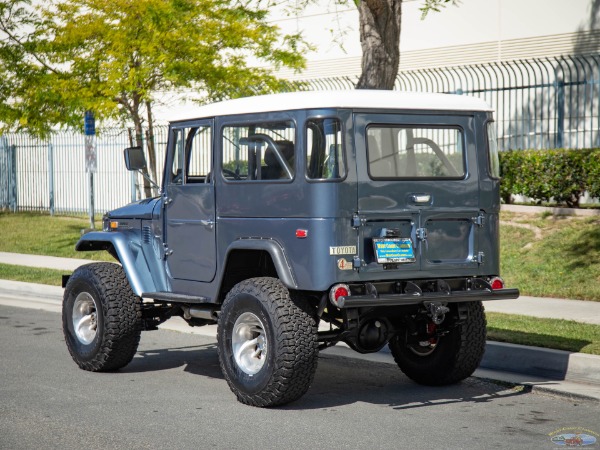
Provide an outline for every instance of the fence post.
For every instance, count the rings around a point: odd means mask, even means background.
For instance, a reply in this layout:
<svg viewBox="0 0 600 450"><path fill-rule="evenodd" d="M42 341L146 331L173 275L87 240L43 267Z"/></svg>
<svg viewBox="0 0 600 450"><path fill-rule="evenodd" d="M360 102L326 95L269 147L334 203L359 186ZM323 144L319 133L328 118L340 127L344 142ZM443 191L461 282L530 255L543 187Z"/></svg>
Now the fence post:
<svg viewBox="0 0 600 450"><path fill-rule="evenodd" d="M555 148L563 148L564 144L564 133L565 111L565 85L564 81L558 81L555 83L556 89L556 96L557 102L556 106L557 114L557 119L555 141Z"/></svg>
<svg viewBox="0 0 600 450"><path fill-rule="evenodd" d="M48 169L49 191L49 211L51 216L54 216L55 210L55 195L54 188L55 190L54 179L54 158L53 145L50 141L48 144Z"/></svg>
<svg viewBox="0 0 600 450"><path fill-rule="evenodd" d="M12 145L8 147L9 169L8 183L9 191L9 209L14 213L16 213L18 209L17 198L17 175L16 152L16 145Z"/></svg>

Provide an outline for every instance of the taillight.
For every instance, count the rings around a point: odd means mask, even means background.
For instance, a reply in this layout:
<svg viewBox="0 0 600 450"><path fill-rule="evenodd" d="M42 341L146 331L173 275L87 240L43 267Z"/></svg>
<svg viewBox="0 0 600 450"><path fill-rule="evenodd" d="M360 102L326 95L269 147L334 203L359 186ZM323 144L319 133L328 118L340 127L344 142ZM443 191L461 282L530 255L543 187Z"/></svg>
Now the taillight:
<svg viewBox="0 0 600 450"><path fill-rule="evenodd" d="M499 290L504 288L504 281L499 277L495 277L491 279L490 278L489 282L491 286L492 290Z"/></svg>
<svg viewBox="0 0 600 450"><path fill-rule="evenodd" d="M337 308L339 299L343 297L347 297L351 295L350 289L348 285L344 284L335 284L331 289L329 295L330 300Z"/></svg>

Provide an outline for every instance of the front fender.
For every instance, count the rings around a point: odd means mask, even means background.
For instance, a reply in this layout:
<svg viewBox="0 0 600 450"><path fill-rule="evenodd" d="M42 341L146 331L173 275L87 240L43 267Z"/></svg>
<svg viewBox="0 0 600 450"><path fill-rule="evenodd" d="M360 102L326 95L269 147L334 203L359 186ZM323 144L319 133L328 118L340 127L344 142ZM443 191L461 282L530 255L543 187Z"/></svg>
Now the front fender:
<svg viewBox="0 0 600 450"><path fill-rule="evenodd" d="M154 292L167 290L165 285L166 281L160 277L155 280L152 276L152 271L140 244L137 240L132 239L121 232L99 232L90 232L82 236L76 245L75 250L80 251L105 250L117 255L119 261L123 267L132 289L135 294L141 297L143 292Z"/></svg>

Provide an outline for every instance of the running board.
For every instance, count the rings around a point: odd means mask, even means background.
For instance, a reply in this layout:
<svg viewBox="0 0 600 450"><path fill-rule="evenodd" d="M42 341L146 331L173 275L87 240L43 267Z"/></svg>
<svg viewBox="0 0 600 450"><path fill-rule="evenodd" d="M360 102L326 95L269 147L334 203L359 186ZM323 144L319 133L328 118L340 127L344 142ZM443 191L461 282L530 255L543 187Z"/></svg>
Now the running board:
<svg viewBox="0 0 600 450"><path fill-rule="evenodd" d="M147 298L159 301L174 303L199 304L215 304L210 298L206 297L172 293L173 292L160 291L162 292L151 292L142 294L142 298Z"/></svg>

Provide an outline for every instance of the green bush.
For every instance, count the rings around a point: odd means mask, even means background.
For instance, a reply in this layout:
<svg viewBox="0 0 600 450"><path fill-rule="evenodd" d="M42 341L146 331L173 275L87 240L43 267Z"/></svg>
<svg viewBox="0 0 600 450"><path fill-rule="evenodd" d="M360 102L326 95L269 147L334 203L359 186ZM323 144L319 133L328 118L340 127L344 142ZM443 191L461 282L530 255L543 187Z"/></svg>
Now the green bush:
<svg viewBox="0 0 600 450"><path fill-rule="evenodd" d="M510 194L518 194L533 198L540 202L547 202L551 199L560 204L564 204L570 207L578 207L582 196L586 190L594 197L600 196L600 149L558 149L554 150L514 150L500 153L500 164L502 177L501 188L501 195L505 202L510 202Z"/></svg>

